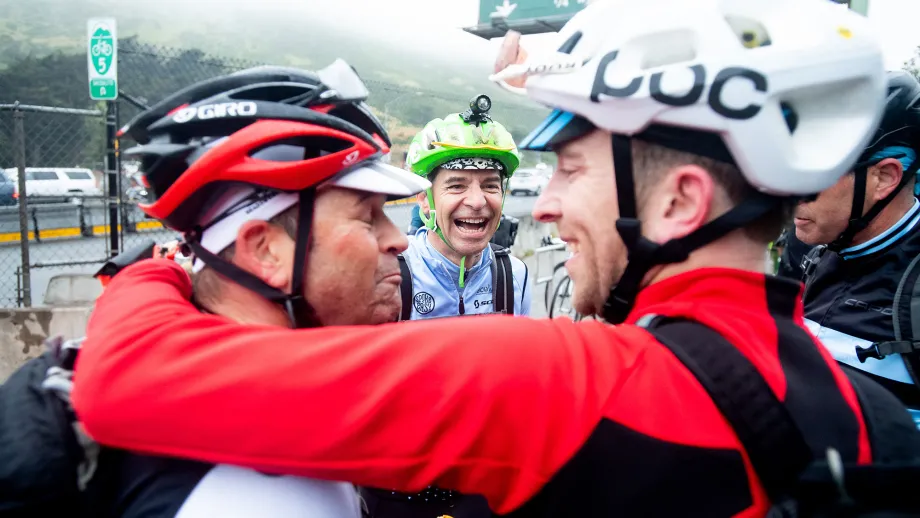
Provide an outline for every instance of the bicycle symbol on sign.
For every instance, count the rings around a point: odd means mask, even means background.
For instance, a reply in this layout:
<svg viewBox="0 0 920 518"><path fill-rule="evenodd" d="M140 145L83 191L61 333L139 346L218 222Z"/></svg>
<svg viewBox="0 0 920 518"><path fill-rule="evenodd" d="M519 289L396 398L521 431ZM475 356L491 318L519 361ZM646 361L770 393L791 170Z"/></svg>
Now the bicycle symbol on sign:
<svg viewBox="0 0 920 518"><path fill-rule="evenodd" d="M92 52L93 56L105 56L107 57L112 55L113 49L112 45L108 41L104 40L98 40L92 47Z"/></svg>
<svg viewBox="0 0 920 518"><path fill-rule="evenodd" d="M106 27L100 26L92 34L89 47L90 59L94 69L98 74L103 75L108 74L114 63L115 46L114 35Z"/></svg>

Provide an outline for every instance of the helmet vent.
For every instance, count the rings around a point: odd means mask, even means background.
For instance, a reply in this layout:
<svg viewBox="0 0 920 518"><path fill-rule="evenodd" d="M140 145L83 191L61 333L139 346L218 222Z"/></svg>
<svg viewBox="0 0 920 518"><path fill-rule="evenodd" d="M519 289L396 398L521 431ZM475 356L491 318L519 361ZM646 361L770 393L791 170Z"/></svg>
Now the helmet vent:
<svg viewBox="0 0 920 518"><path fill-rule="evenodd" d="M301 104L296 101L314 96L317 89L311 86L294 84L264 83L256 86L241 88L227 95L233 99L256 101L263 101L290 104Z"/></svg>
<svg viewBox="0 0 920 518"><path fill-rule="evenodd" d="M771 40L769 34L763 24L749 18L736 16L725 16L726 21L739 39L742 46L749 49L757 48L771 45Z"/></svg>

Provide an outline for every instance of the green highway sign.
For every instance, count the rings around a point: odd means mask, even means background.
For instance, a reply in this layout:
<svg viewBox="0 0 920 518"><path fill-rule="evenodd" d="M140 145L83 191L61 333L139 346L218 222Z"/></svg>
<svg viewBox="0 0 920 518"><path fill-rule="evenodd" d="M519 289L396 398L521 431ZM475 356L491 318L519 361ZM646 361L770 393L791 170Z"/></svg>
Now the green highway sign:
<svg viewBox="0 0 920 518"><path fill-rule="evenodd" d="M479 24L490 23L493 19L498 18L509 21L540 19L550 17L565 16L569 17L582 9L586 6L586 0L480 0Z"/></svg>
<svg viewBox="0 0 920 518"><path fill-rule="evenodd" d="M523 34L535 34L559 31L568 20L593 0L480 0L479 25L463 28L468 32L486 39L501 37L509 30L514 30Z"/></svg>
<svg viewBox="0 0 920 518"><path fill-rule="evenodd" d="M116 22L111 18L98 18L87 20L87 46L88 72L90 96L92 100L116 100L118 95L117 72L117 45Z"/></svg>

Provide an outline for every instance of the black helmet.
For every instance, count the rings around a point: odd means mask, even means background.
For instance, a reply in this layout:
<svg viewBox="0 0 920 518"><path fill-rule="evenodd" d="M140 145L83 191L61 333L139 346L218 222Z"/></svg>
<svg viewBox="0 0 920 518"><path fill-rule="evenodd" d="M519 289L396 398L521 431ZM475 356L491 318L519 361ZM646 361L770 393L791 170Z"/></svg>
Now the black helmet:
<svg viewBox="0 0 920 518"><path fill-rule="evenodd" d="M916 150L920 149L920 82L911 74L905 71L889 71L888 76L888 90L884 115L872 140L854 167L855 177L854 191L849 222L847 227L836 240L828 245L829 250L837 252L849 246L854 236L865 228L895 197L916 173L920 164L920 160L914 160L904 172L899 186L885 198L880 200L863 215L863 206L868 168L881 160L872 158L880 151L891 146L901 146Z"/></svg>
<svg viewBox="0 0 920 518"><path fill-rule="evenodd" d="M917 149L920 145L920 83L911 73L904 71L889 71L888 76L888 91L884 115L874 136L862 157L861 161L868 160L874 154L886 147L897 145Z"/></svg>
<svg viewBox="0 0 920 518"><path fill-rule="evenodd" d="M367 91L357 75L341 73L353 71L343 62L337 62L338 73L331 76L344 84L326 84L319 73L287 67L256 67L196 83L171 95L137 116L119 131L119 137L128 136L140 145L125 150L125 156L139 157L149 197L140 207L147 214L164 222L168 227L184 232L191 226L213 192L233 180L280 190L297 191L313 186L341 169L341 159L336 167L323 167L320 161L333 161L322 154L345 155L358 150L358 160L389 152L390 141L384 128L365 103ZM264 126L268 121L300 123L305 128L296 143L304 149L303 171L273 172L277 165L265 161L261 170L244 177L223 170L238 164L222 158L216 171L211 161L201 163L202 154L223 138L251 153L269 146L273 141L254 131L258 123ZM278 130L276 140L295 140L294 134L283 138ZM328 130L326 134L320 130L305 131L308 126ZM240 131L247 127L254 135ZM342 76L351 78L350 84L343 80ZM332 140L333 133L341 138Z"/></svg>

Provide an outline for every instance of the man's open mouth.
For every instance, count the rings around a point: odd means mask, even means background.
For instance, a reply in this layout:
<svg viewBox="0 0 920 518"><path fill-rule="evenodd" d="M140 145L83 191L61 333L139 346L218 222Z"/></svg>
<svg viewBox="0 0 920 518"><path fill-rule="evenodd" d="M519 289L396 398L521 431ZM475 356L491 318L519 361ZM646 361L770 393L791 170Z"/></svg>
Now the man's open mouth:
<svg viewBox="0 0 920 518"><path fill-rule="evenodd" d="M463 233L468 233L472 234L479 233L485 230L489 219L485 218L460 218L454 220L455 226Z"/></svg>

